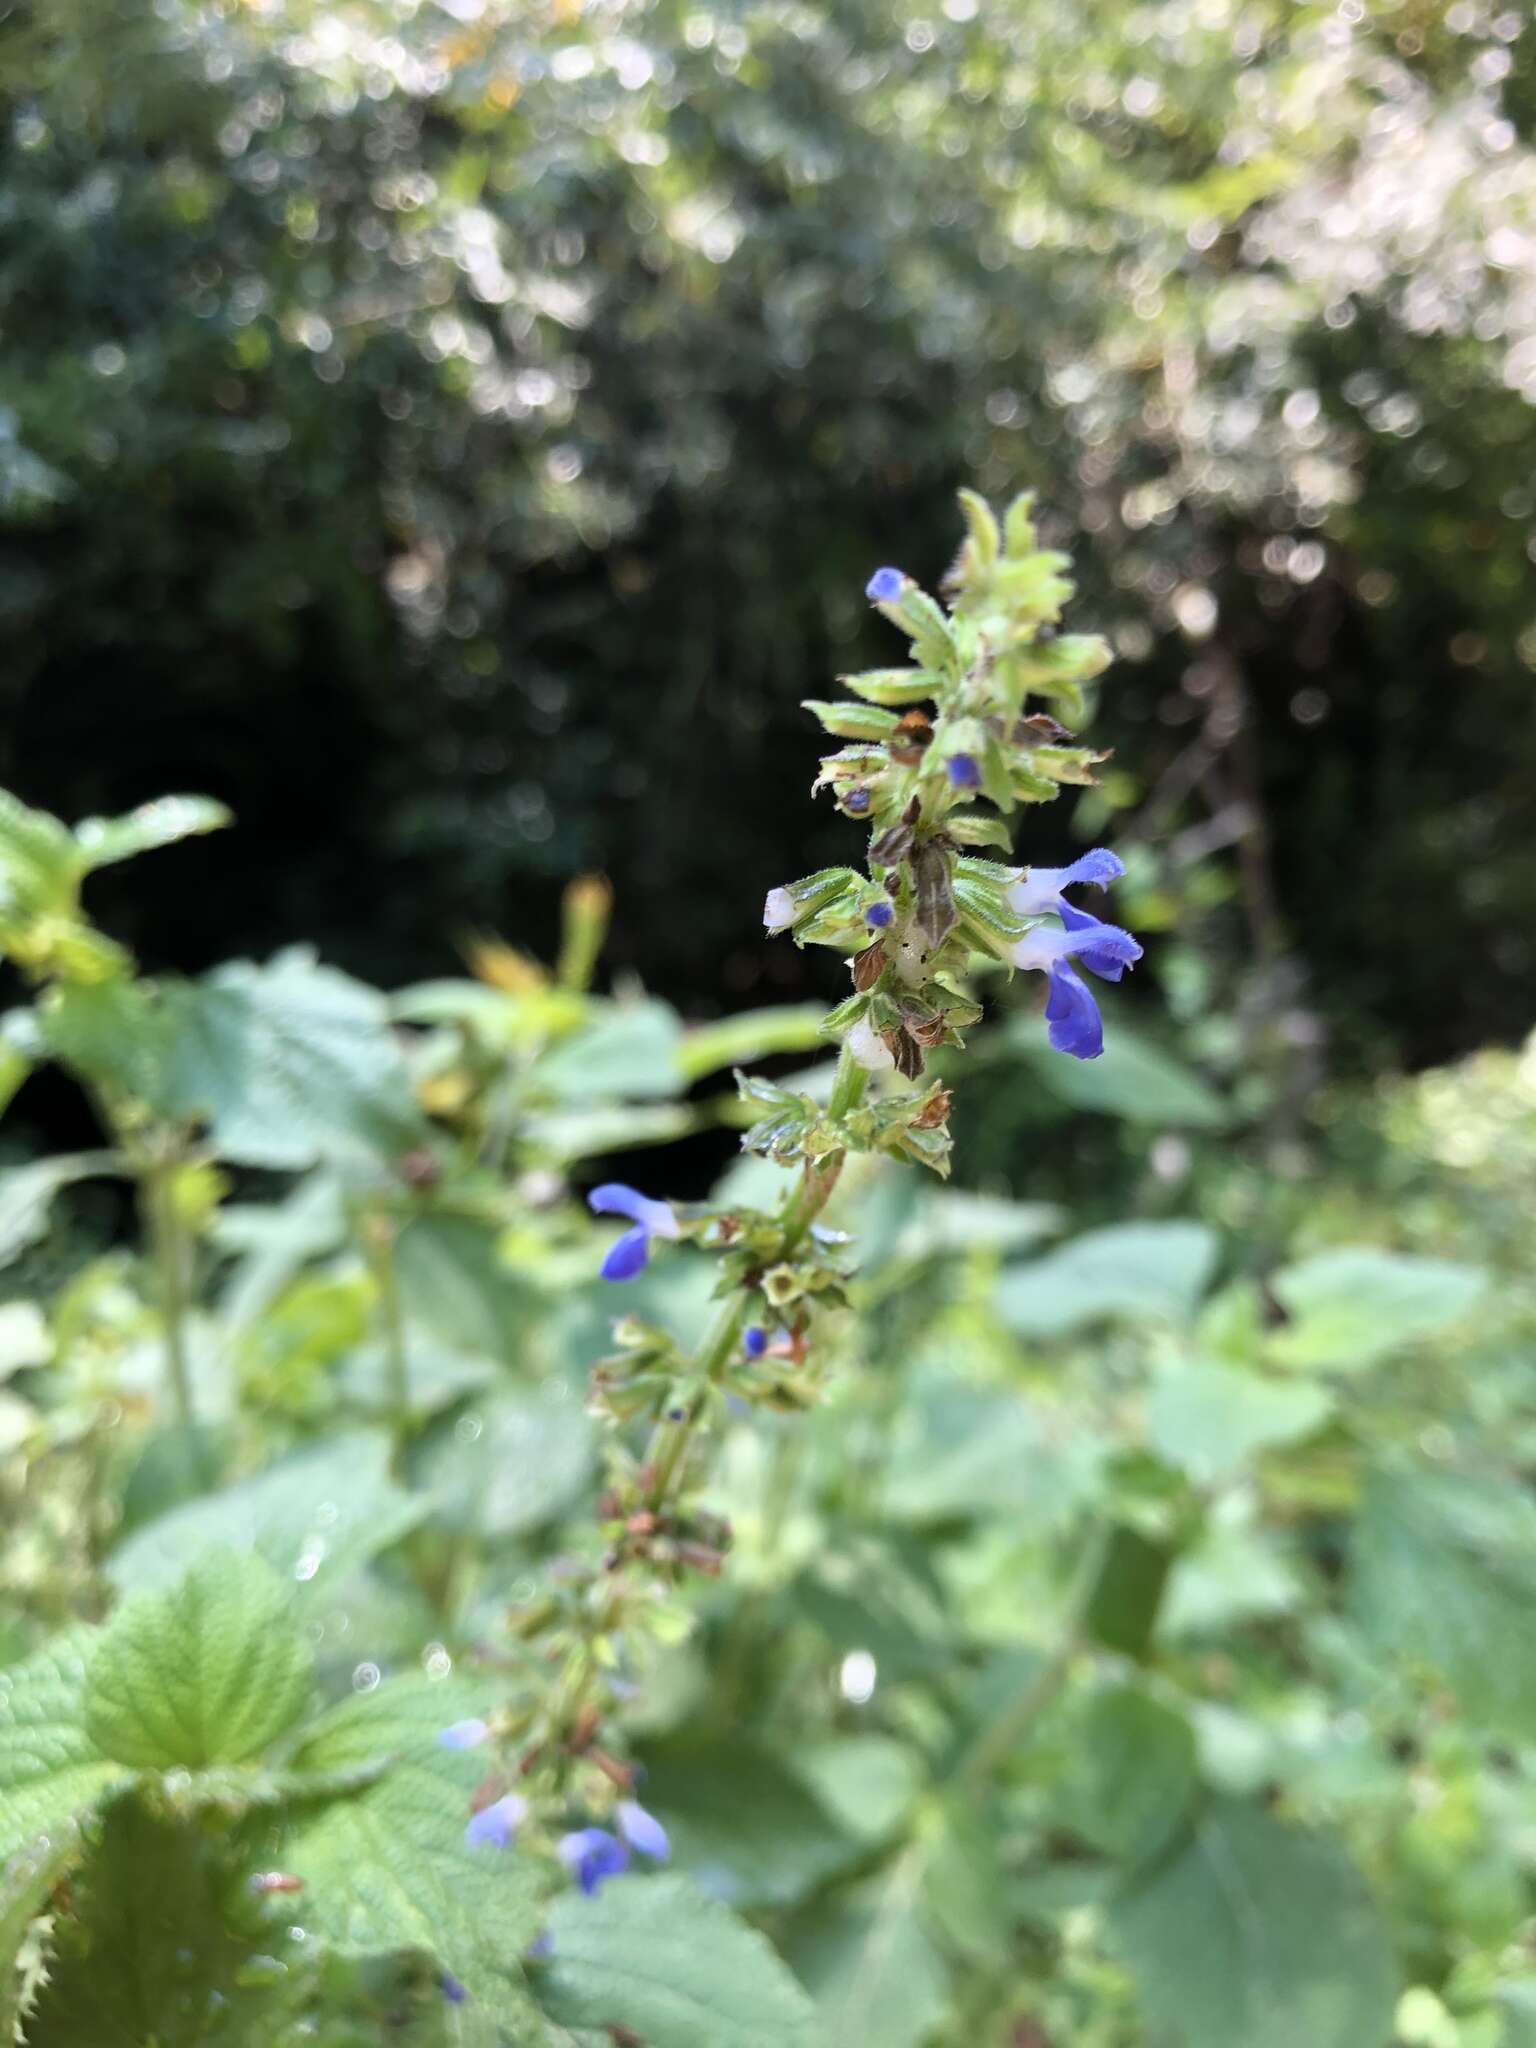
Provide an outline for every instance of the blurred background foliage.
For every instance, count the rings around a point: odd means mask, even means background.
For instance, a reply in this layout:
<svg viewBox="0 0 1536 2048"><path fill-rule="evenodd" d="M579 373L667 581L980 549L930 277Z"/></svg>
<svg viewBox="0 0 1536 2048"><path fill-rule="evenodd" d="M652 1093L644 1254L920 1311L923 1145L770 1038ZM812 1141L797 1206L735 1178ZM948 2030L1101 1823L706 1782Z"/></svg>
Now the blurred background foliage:
<svg viewBox="0 0 1536 2048"><path fill-rule="evenodd" d="M808 830L806 692L878 652L859 589L885 558L931 581L946 565L952 485L1036 486L1083 583L1075 623L1108 629L1118 650L1099 724L1122 752L1074 825L1135 857L1127 920L1150 932L1167 999L1208 1072L1268 1073L1279 1141L1319 1070L1425 1065L1526 1027L1536 913L1532 402L1536 397L1536 62L1523 11L1459 0L1195 0L1083 10L1001 0L686 0L10 0L0 11L0 611L7 642L0 780L65 815L118 810L177 785L227 800L242 829L97 890L98 910L153 966L191 968L308 932L327 958L387 985L446 969L466 927L497 928L548 951L565 876L606 868L618 889L610 958L695 1015L826 988L809 959L753 937L764 887L846 851L830 817Z"/></svg>

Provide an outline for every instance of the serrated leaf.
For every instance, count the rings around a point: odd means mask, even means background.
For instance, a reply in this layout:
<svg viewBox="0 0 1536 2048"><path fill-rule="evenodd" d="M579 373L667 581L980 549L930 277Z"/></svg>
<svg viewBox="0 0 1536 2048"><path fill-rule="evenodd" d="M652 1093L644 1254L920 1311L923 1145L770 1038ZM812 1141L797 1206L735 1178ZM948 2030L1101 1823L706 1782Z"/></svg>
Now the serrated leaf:
<svg viewBox="0 0 1536 2048"><path fill-rule="evenodd" d="M1536 1737L1536 1506L1523 1487L1492 1475L1470 1477L1444 1472L1378 1471L1369 1478L1355 1529L1350 1595L1355 1614L1382 1654L1426 1664L1449 1681L1469 1718L1490 1731L1521 1741Z"/></svg>
<svg viewBox="0 0 1536 2048"><path fill-rule="evenodd" d="M496 1539L523 1533L549 1521L570 1507L585 1489L593 1463L595 1432L580 1402L560 1401L548 1392L503 1396L468 1410L474 1433L460 1428L458 1419L440 1431L419 1460L419 1479L433 1495L440 1515L455 1527Z"/></svg>
<svg viewBox="0 0 1536 2048"><path fill-rule="evenodd" d="M301 1451L234 1487L171 1511L137 1531L110 1555L107 1571L119 1587L130 1591L173 1581L212 1544L255 1550L280 1577L297 1585L303 1598L332 1593L348 1576L415 1526L429 1510L427 1501L407 1495L390 1477L391 1442L383 1432L355 1431Z"/></svg>
<svg viewBox="0 0 1536 2048"><path fill-rule="evenodd" d="M155 1769L198 1769L250 1759L293 1725L305 1707L313 1680L312 1661L291 1610L291 1593L260 1559L217 1548L202 1558L173 1587L133 1597L114 1617L94 1649L83 1698L87 1728L102 1753L126 1764Z"/></svg>
<svg viewBox="0 0 1536 2048"><path fill-rule="evenodd" d="M204 796L166 796L140 806L130 813L112 818L93 817L80 821L73 834L83 870L89 871L129 859L139 854L226 827L232 822L232 815L225 805Z"/></svg>
<svg viewBox="0 0 1536 2048"><path fill-rule="evenodd" d="M1060 1526L1094 1495L1107 1447L1088 1433L1064 1429L1059 1418L1012 1392L972 1387L936 1375L914 1387L899 1419L886 1474L885 1509L898 1520L918 1522L975 1517L999 1509L1038 1529Z"/></svg>
<svg viewBox="0 0 1536 2048"><path fill-rule="evenodd" d="M1441 1259L1392 1253L1368 1247L1347 1247L1318 1254L1274 1274L1271 1288L1293 1321L1270 1338L1267 1349L1280 1362L1296 1367L1361 1368L1406 1343L1429 1336L1467 1314L1486 1290L1487 1276L1477 1268Z"/></svg>
<svg viewBox="0 0 1536 2048"><path fill-rule="evenodd" d="M1184 1717L1140 1687L1119 1684L1096 1690L1072 1726L1068 1747L1070 1761L1062 1791L1062 1815L1067 1825L1094 1845L1135 1865L1158 1853L1186 1817L1197 1790L1194 1731Z"/></svg>
<svg viewBox="0 0 1536 2048"><path fill-rule="evenodd" d="M287 1940L279 1911L263 1906L250 1891L246 1859L200 1829L155 1819L135 1799L125 1796L114 1804L72 1889L71 1908L56 1919L48 1978L26 2027L29 2048L248 2048L282 2048L305 2037L294 2026L313 1996L315 1983L304 1954Z"/></svg>
<svg viewBox="0 0 1536 2048"><path fill-rule="evenodd" d="M1148 1395L1145 1410L1148 1441L1159 1456L1198 1483L1208 1484L1239 1470L1263 1449L1310 1435L1333 1410L1329 1392L1313 1383L1266 1379L1237 1367L1194 1360L1165 1369Z"/></svg>
<svg viewBox="0 0 1536 2048"><path fill-rule="evenodd" d="M677 1741L645 1751L645 1800L667 1826L676 1863L706 1891L733 1907L756 1908L793 1904L860 1855L862 1847L847 1837L798 1777L770 1755L742 1742Z"/></svg>
<svg viewBox="0 0 1536 2048"><path fill-rule="evenodd" d="M598 2028L627 2027L650 2048L816 2048L816 2017L809 1998L764 1938L680 1876L613 1879L592 1899L570 1892L556 1900L549 1919L554 1952L540 1982L541 2003L564 2026Z"/></svg>
<svg viewBox="0 0 1536 2048"><path fill-rule="evenodd" d="M1190 1220L1125 1224L1087 1232L1038 1261L1006 1269L998 1284L997 1310L1009 1327L1026 1335L1055 1336L1105 1317L1138 1316L1182 1321L1191 1316L1215 1268L1217 1239L1205 1225Z"/></svg>
<svg viewBox="0 0 1536 2048"><path fill-rule="evenodd" d="M262 966L234 961L196 983L168 984L163 993L167 1022L162 1109L206 1120L218 1151L238 1164L299 1170L323 1158L370 1161L397 1156L421 1141L423 1130L403 1056L391 1033L387 1001L375 991L294 948Z"/></svg>
<svg viewBox="0 0 1536 2048"><path fill-rule="evenodd" d="M395 1262L405 1314L451 1345L505 1362L514 1358L539 1298L503 1264L498 1253L499 1230L475 1217L430 1212L412 1218L396 1241Z"/></svg>
<svg viewBox="0 0 1536 2048"><path fill-rule="evenodd" d="M49 909L64 910L73 900L77 871L77 850L68 829L51 815L27 806L9 791L0 790L0 881L15 908L24 916Z"/></svg>
<svg viewBox="0 0 1536 2048"><path fill-rule="evenodd" d="M1136 1977L1149 2035L1186 2048L1385 2048L1392 2034L1397 1975L1376 1908L1345 1853L1326 1839L1283 1826L1254 1806L1221 1799L1206 1807L1183 1842L1127 1889L1110 1908L1111 1938Z"/></svg>
<svg viewBox="0 0 1536 2048"><path fill-rule="evenodd" d="M382 1761L407 1760L423 1763L450 1763L466 1753L443 1749L439 1739L443 1730L458 1721L482 1716L506 1694L506 1680L487 1677L476 1681L455 1676L435 1679L422 1672L409 1672L385 1681L367 1692L350 1694L307 1727L291 1761L295 1769L320 1772L341 1771ZM465 1767L471 1783L483 1766L471 1754ZM449 1772L456 1780L465 1773Z"/></svg>
<svg viewBox="0 0 1536 2048"><path fill-rule="evenodd" d="M71 1835L77 1824L125 1774L123 1767L106 1757L86 1730L83 1697L87 1666L98 1632L82 1630L57 1638L32 1657L0 1673L0 1868L20 1853L30 1851L41 1838Z"/></svg>
<svg viewBox="0 0 1536 2048"><path fill-rule="evenodd" d="M681 1020L669 1004L653 999L631 1002L594 1004L594 1022L556 1043L531 1069L530 1082L561 1100L586 1104L595 1096L653 1099L680 1093L683 1084L678 1059L683 1037Z"/></svg>
<svg viewBox="0 0 1536 2048"><path fill-rule="evenodd" d="M337 1801L297 1832L283 1850L284 1866L305 1880L305 1926L344 1954L365 1955L416 1949L434 1957L466 1987L477 2007L523 2048L544 2040L544 2028L526 1990L520 1959L539 1931L541 1878L515 1851L465 1843L469 1798L456 1798L439 1773L405 1762L353 1799Z"/></svg>
<svg viewBox="0 0 1536 2048"><path fill-rule="evenodd" d="M919 2048L950 2009L950 1989L947 1969L924 1924L910 1867L899 1864L889 1878L821 1908L791 1931L786 1950L797 1974L814 1999L821 2024L821 2038L828 2044L865 2043L882 2048Z"/></svg>

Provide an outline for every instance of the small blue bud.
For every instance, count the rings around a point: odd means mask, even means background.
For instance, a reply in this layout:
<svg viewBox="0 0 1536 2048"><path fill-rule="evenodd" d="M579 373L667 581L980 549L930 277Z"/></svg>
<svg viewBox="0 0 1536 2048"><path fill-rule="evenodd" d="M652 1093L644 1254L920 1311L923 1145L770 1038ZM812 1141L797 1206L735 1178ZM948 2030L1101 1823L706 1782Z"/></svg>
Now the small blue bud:
<svg viewBox="0 0 1536 2048"><path fill-rule="evenodd" d="M766 1331L758 1326L751 1326L744 1333L744 1349L747 1357L754 1360L762 1357L768 1348L769 1339Z"/></svg>
<svg viewBox="0 0 1536 2048"><path fill-rule="evenodd" d="M456 1977L445 1971L440 1978L440 1987L445 2000L456 2005L464 2003L468 1995L465 1987Z"/></svg>
<svg viewBox="0 0 1536 2048"><path fill-rule="evenodd" d="M869 905L865 912L865 922L872 928L883 930L891 925L894 915L893 907L888 901L880 900Z"/></svg>
<svg viewBox="0 0 1536 2048"><path fill-rule="evenodd" d="M946 765L950 783L957 789L974 789L980 786L981 776L979 765L973 755L961 752L949 756Z"/></svg>
<svg viewBox="0 0 1536 2048"><path fill-rule="evenodd" d="M620 1833L632 1848L653 1860L664 1861L670 1857L670 1843L663 1825L636 1801L624 1800L617 1805L616 1816Z"/></svg>
<svg viewBox="0 0 1536 2048"><path fill-rule="evenodd" d="M872 603L893 602L901 597L907 579L902 571L894 567L886 566L876 570L866 585L866 596Z"/></svg>
<svg viewBox="0 0 1536 2048"><path fill-rule="evenodd" d="M516 1794L508 1794L474 1813L465 1829L465 1841L471 1845L484 1844L504 1850L509 1846L528 1809L526 1801Z"/></svg>
<svg viewBox="0 0 1536 2048"><path fill-rule="evenodd" d="M440 1731L437 1739L441 1747L453 1749L465 1749L478 1746L485 1741L490 1732L487 1722L479 1718L471 1718L456 1722Z"/></svg>
<svg viewBox="0 0 1536 2048"><path fill-rule="evenodd" d="M866 789L854 789L844 799L844 809L851 815L863 815L869 811L871 800L870 792Z"/></svg>

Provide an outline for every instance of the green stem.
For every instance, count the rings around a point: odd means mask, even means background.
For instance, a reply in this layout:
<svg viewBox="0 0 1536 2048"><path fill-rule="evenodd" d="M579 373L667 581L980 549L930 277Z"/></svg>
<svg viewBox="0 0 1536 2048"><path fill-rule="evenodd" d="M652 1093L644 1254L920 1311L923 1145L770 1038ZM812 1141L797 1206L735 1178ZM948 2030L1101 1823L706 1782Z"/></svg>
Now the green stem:
<svg viewBox="0 0 1536 2048"><path fill-rule="evenodd" d="M860 1106L869 1077L867 1070L854 1060L845 1045L840 1052L828 1105L828 1120L834 1124L842 1121Z"/></svg>
<svg viewBox="0 0 1536 2048"><path fill-rule="evenodd" d="M407 1430L411 1412L409 1360L395 1254L395 1225L384 1217L365 1218L363 1225L368 1262L377 1286L388 1404L396 1433L403 1437Z"/></svg>
<svg viewBox="0 0 1536 2048"><path fill-rule="evenodd" d="M975 1790L1002 1764L1026 1732L1060 1692L1083 1645L1084 1620L1108 1549L1108 1526L1092 1529L1076 1570L1067 1603L1064 1629L1056 1648L1002 1707L961 1757L952 1777L957 1785Z"/></svg>
<svg viewBox="0 0 1536 2048"><path fill-rule="evenodd" d="M188 1247L182 1220L176 1206L174 1178L178 1162L173 1158L156 1162L144 1169L140 1181L141 1212L157 1277L162 1324L167 1385L177 1422L186 1427L194 1421L192 1381L186 1339L186 1321L189 1304Z"/></svg>

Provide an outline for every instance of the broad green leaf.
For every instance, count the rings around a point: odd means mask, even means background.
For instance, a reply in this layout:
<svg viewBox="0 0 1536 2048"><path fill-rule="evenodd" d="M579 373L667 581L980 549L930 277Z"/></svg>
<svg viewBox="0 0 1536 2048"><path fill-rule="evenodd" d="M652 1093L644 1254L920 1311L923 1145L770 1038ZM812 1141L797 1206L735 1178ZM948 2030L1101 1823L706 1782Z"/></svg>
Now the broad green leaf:
<svg viewBox="0 0 1536 2048"><path fill-rule="evenodd" d="M1189 1721L1139 1686L1117 1685L1097 1690L1072 1722L1068 1742L1069 1763L1062 1795L1062 1815L1067 1825L1105 1852L1139 1864L1158 1852L1186 1817L1196 1792L1196 1743Z"/></svg>
<svg viewBox="0 0 1536 2048"><path fill-rule="evenodd" d="M232 823L232 815L223 804L203 796L167 796L144 804L127 814L113 818L91 817L79 822L73 835L86 872L125 860L142 853L223 828Z"/></svg>
<svg viewBox="0 0 1536 2048"><path fill-rule="evenodd" d="M555 2019L568 2027L627 2028L650 2048L820 2048L815 2013L808 1997L765 1939L681 1876L613 1879L593 1899L569 1892L557 1899L550 1916L553 1953L540 1979L540 2000Z"/></svg>
<svg viewBox="0 0 1536 2048"><path fill-rule="evenodd" d="M936 1377L919 1383L900 1412L886 1473L885 1510L900 1520L919 1522L979 1516L996 1510L1034 1528L1058 1527L1092 1496L1108 1447L1099 1439L1074 1431L1069 1421L1017 1394L967 1386Z"/></svg>
<svg viewBox="0 0 1536 2048"><path fill-rule="evenodd" d="M179 1582L167 1589L143 1592L119 1609L96 1646L85 1685L85 1716L90 1735L104 1754L129 1765L159 1769L240 1763L254 1756L295 1723L306 1705L313 1680L312 1660L291 1610L291 1592L259 1558L215 1548L193 1565Z"/></svg>
<svg viewBox="0 0 1536 2048"><path fill-rule="evenodd" d="M562 1100L586 1103L594 1097L654 1098L678 1094L685 1084L681 1060L683 1034L681 1022L671 1006L654 998L630 1003L595 1004L596 1021L563 1039L541 1057L531 1070L531 1084Z"/></svg>
<svg viewBox="0 0 1536 2048"><path fill-rule="evenodd" d="M69 830L50 814L31 808L8 791L0 790L0 895L6 906L0 915L33 915L47 911L64 912L72 904L78 872L78 851Z"/></svg>
<svg viewBox="0 0 1536 2048"><path fill-rule="evenodd" d="M1309 1435L1332 1412L1333 1402L1326 1390L1310 1382L1266 1380L1241 1368L1195 1361L1166 1369L1154 1383L1144 1406L1148 1441L1159 1456L1200 1484L1210 1484L1242 1469L1259 1451Z"/></svg>
<svg viewBox="0 0 1536 2048"><path fill-rule="evenodd" d="M525 1533L557 1517L583 1494L591 1473L595 1433L581 1403L573 1399L559 1401L550 1393L508 1394L476 1405L441 1429L420 1460L418 1478L432 1494L439 1514L459 1529L477 1530L491 1539Z"/></svg>
<svg viewBox="0 0 1536 2048"><path fill-rule="evenodd" d="M1488 1278L1479 1269L1436 1258L1418 1257L1361 1247L1324 1252L1275 1273L1270 1285L1293 1322L1270 1337L1267 1350L1281 1362L1295 1367L1357 1368L1369 1365L1405 1343L1430 1335L1458 1321L1484 1294Z"/></svg>
<svg viewBox="0 0 1536 2048"><path fill-rule="evenodd" d="M879 2048L919 2048L950 2009L949 1974L923 1920L911 1858L899 1862L888 1878L812 1911L790 1934L786 1952L797 1974L814 1999L825 2044L879 2043Z"/></svg>
<svg viewBox="0 0 1536 2048"><path fill-rule="evenodd" d="M627 1102L558 1109L529 1115L521 1127L530 1146L551 1163L560 1166L622 1150L666 1145L715 1121L710 1107L676 1103L639 1103Z"/></svg>
<svg viewBox="0 0 1536 2048"><path fill-rule="evenodd" d="M303 1918L306 1928L344 1954L363 1956L415 1949L434 1957L466 1987L476 2005L514 2041L531 2047L547 2038L525 1990L521 1958L539 1931L540 1872L513 1851L466 1843L463 1835L471 1806L467 1795L457 1796L440 1773L409 1761L392 1768L375 1785L349 1799L337 1800L299 1830L282 1849L283 1866L305 1879Z"/></svg>
<svg viewBox="0 0 1536 2048"><path fill-rule="evenodd" d="M676 1056L684 1084L690 1084L719 1069L749 1065L771 1054L804 1053L820 1049L819 1033L826 1014L821 1004L785 1004L743 1012L718 1022L692 1028L686 1034Z"/></svg>
<svg viewBox="0 0 1536 2048"><path fill-rule="evenodd" d="M1174 2048L1388 2048L1392 2032L1397 1973L1374 1902L1344 1852L1325 1838L1284 1826L1253 1805L1218 1799L1202 1811L1181 1843L1147 1869L1113 1902L1109 1921L1111 1939L1136 1977L1149 2036Z"/></svg>
<svg viewBox="0 0 1536 2048"><path fill-rule="evenodd" d="M1450 1683L1467 1714L1487 1730L1526 1742L1536 1737L1536 1503L1522 1485L1490 1475L1471 1477L1439 1472L1377 1471L1369 1479L1355 1529L1351 1590L1353 1610L1382 1654L1427 1665Z"/></svg>
<svg viewBox="0 0 1536 2048"><path fill-rule="evenodd" d="M427 1213L413 1219L397 1239L395 1255L402 1297L408 1317L451 1345L508 1363L516 1357L538 1298L502 1264L497 1252L498 1230L474 1217Z"/></svg>
<svg viewBox="0 0 1536 2048"><path fill-rule="evenodd" d="M909 1812L925 1776L917 1754L906 1744L881 1735L836 1737L796 1748L792 1766L830 1816L853 1839L877 1843L895 1832Z"/></svg>
<svg viewBox="0 0 1536 2048"><path fill-rule="evenodd" d="M1022 1052L1048 1091L1070 1107L1119 1116L1134 1122L1203 1130L1220 1129L1231 1120L1227 1104L1197 1073L1141 1036L1117 1016L1106 1026L1104 1051L1098 1059L1083 1061L1062 1057L1045 1044L1037 1018L1033 1016L1009 1024L1003 1036L1011 1051Z"/></svg>
<svg viewBox="0 0 1536 2048"><path fill-rule="evenodd" d="M309 1771L341 1771L382 1760L399 1759L449 1767L464 1757L465 1770L447 1769L446 1776L472 1784L483 1771L483 1759L442 1748L439 1738L443 1730L457 1721L484 1715L492 1705L505 1698L507 1685L505 1678L432 1677L418 1670L389 1679L365 1692L350 1694L309 1725L291 1759L294 1768Z"/></svg>
<svg viewBox="0 0 1536 2048"><path fill-rule="evenodd" d="M51 1204L61 1189L83 1179L122 1171L116 1156L105 1151L54 1156L0 1172L0 1265L8 1263L47 1234Z"/></svg>
<svg viewBox="0 0 1536 2048"><path fill-rule="evenodd" d="M794 1904L862 1853L794 1773L771 1756L740 1741L678 1740L646 1751L645 1801L668 1828L676 1864L706 1891L730 1905L750 1909Z"/></svg>
<svg viewBox="0 0 1536 2048"><path fill-rule="evenodd" d="M278 1574L311 1596L331 1593L350 1575L417 1524L429 1510L427 1501L407 1495L390 1477L391 1442L385 1434L358 1430L296 1453L236 1486L178 1508L139 1529L112 1553L107 1568L119 1587L129 1591L173 1581L212 1544L254 1549Z"/></svg>
<svg viewBox="0 0 1536 2048"><path fill-rule="evenodd" d="M35 1013L44 1046L54 1058L94 1083L140 1102L159 1103L164 1099L165 1057L170 1024L163 1007L156 1001L148 985L133 979L116 978L55 986L39 1000Z"/></svg>
<svg viewBox="0 0 1536 2048"><path fill-rule="evenodd" d="M1109 1316L1184 1322L1192 1315L1214 1271L1217 1255L1216 1237L1205 1225L1191 1221L1130 1223L1087 1232L1038 1261L1008 1268L999 1280L997 1309L1007 1326L1027 1336L1057 1336Z"/></svg>
<svg viewBox="0 0 1536 2048"><path fill-rule="evenodd" d="M1291 1612L1301 1604L1304 1589L1275 1531L1218 1520L1194 1547L1178 1555L1159 1620L1160 1634L1170 1640L1211 1635L1240 1623Z"/></svg>
<svg viewBox="0 0 1536 2048"><path fill-rule="evenodd" d="M70 1908L56 1917L46 1985L26 2026L29 2048L270 2048L297 2048L304 2035L297 2025L316 1990L306 1954L288 1939L281 1909L258 1900L249 1887L249 1863L229 1845L196 1827L154 1818L132 1797L116 1800L73 1886Z"/></svg>
<svg viewBox="0 0 1536 2048"><path fill-rule="evenodd" d="M45 1836L54 1842L74 1836L79 1822L126 1773L121 1765L108 1758L86 1730L83 1696L89 1659L98 1637L96 1632L81 1631L58 1637L26 1661L0 1672L0 1869L14 1856L35 1848Z"/></svg>
<svg viewBox="0 0 1536 2048"><path fill-rule="evenodd" d="M294 947L263 966L235 961L196 983L170 984L162 994L168 1017L163 1108L207 1121L217 1151L237 1164L299 1170L323 1158L370 1162L404 1153L424 1134L403 1056L391 1032L387 1004L381 995Z"/></svg>

